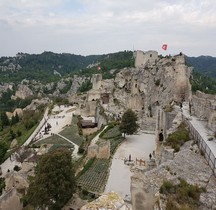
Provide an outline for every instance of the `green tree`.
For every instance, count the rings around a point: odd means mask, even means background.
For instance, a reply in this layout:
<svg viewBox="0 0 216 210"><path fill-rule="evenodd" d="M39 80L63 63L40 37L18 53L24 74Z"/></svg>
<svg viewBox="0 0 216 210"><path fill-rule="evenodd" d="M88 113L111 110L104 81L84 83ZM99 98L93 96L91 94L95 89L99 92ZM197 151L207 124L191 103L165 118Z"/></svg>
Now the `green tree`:
<svg viewBox="0 0 216 210"><path fill-rule="evenodd" d="M71 153L68 149L61 149L55 150L44 155L40 158L35 170L35 176L32 180L29 187L27 194L27 200L29 204L40 208L44 210L47 206L49 210L59 209L70 199L72 195L75 190L75 179L73 166L72 162Z"/></svg>
<svg viewBox="0 0 216 210"><path fill-rule="evenodd" d="M134 112L130 109L129 109L123 114L122 118L121 123L119 128L122 133L124 133L124 138L125 136L125 134L130 135L131 135L136 132L139 127L139 125L137 123L138 118L137 117L136 113Z"/></svg>
<svg viewBox="0 0 216 210"><path fill-rule="evenodd" d="M5 155L8 149L8 147L6 143L4 142L0 142L0 164L2 162Z"/></svg>
<svg viewBox="0 0 216 210"><path fill-rule="evenodd" d="M1 118L2 126L8 126L10 123L8 118L5 112L2 112L0 118Z"/></svg>
<svg viewBox="0 0 216 210"><path fill-rule="evenodd" d="M5 178L1 177L0 178L0 197L2 194L2 192L5 187Z"/></svg>

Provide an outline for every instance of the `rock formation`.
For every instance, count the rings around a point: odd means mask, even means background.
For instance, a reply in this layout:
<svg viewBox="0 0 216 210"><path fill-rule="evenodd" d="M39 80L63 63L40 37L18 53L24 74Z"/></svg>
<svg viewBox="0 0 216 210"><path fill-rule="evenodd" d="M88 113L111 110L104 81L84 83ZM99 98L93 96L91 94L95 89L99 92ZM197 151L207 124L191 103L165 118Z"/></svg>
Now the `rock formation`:
<svg viewBox="0 0 216 210"><path fill-rule="evenodd" d="M19 86L18 84L18 89L15 94L15 97L22 98L20 99L25 99L26 97L33 96L33 91L26 85L24 85L20 84Z"/></svg>
<svg viewBox="0 0 216 210"><path fill-rule="evenodd" d="M212 175L212 171L203 157L200 155L198 147L190 141L186 143L181 148L180 152L176 153L172 161L172 155L167 155L167 152L163 153L163 163L156 168L151 170L144 173L138 173L132 177L131 181L132 197L132 203L134 203L134 210L145 209L154 209L160 208L164 209L164 204L160 200L159 190L164 180L170 180L177 184L178 180L178 177L185 179L188 183L197 185L206 188L206 192L202 193L200 199L201 203L200 210L215 209L216 199L215 195L216 189L216 178ZM158 207L158 203L162 203L160 207ZM136 201L139 197L139 202Z"/></svg>

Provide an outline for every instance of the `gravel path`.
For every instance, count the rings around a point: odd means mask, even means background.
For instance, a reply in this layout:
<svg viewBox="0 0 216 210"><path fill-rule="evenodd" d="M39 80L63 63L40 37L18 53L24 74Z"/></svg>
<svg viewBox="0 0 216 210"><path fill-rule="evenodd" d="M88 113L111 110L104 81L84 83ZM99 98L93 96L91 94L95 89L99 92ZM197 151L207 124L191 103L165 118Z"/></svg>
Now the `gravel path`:
<svg viewBox="0 0 216 210"><path fill-rule="evenodd" d="M139 133L141 134L135 135L127 136L125 142L120 145L115 154L113 158L109 176L105 190L105 194L106 193L110 191L114 191L118 193L123 198L129 197L131 196L130 187L130 181L131 177L133 174L130 170L130 166L124 164L124 159L126 158L128 159L130 154L132 160L139 159L141 159L148 160L149 156L149 154L153 152L156 148L156 146L155 135L151 134Z"/></svg>

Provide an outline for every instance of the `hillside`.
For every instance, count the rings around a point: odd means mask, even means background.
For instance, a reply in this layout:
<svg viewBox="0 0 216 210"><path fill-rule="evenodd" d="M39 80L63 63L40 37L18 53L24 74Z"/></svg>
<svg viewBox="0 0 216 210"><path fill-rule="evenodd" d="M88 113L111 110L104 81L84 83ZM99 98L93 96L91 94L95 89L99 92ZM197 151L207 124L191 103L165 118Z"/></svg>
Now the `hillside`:
<svg viewBox="0 0 216 210"><path fill-rule="evenodd" d="M216 57L206 56L201 56L197 57L186 57L186 61L189 66L193 66L195 71L197 71L208 76L212 77L216 77Z"/></svg>
<svg viewBox="0 0 216 210"><path fill-rule="evenodd" d="M113 68L118 68L116 69L127 67L133 65L133 62L131 62L133 55L132 51L125 51L111 54L103 55L96 55L84 56L64 53L60 54L55 53L51 52L45 52L41 54L29 54L19 53L14 57L0 57L0 82L19 82L24 79L41 81L42 82L49 82L56 81L60 78L76 72L80 74L97 71L97 65L100 64L103 69L109 70ZM82 69L84 71L79 71Z"/></svg>

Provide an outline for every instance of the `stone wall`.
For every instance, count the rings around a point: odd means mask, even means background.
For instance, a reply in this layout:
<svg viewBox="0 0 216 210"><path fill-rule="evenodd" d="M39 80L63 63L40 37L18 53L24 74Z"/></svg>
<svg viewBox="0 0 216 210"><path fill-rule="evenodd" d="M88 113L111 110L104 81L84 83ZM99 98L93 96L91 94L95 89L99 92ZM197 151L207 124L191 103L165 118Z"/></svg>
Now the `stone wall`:
<svg viewBox="0 0 216 210"><path fill-rule="evenodd" d="M216 130L216 96L214 95L206 94L199 91L198 90L194 96L193 94L192 101L192 114L208 122L208 128L215 132Z"/></svg>
<svg viewBox="0 0 216 210"><path fill-rule="evenodd" d="M93 88L91 89L96 90L100 89L102 82L102 74L94 74L92 77Z"/></svg>
<svg viewBox="0 0 216 210"><path fill-rule="evenodd" d="M144 53L144 52L139 50L135 52L135 67L140 67L144 66L148 61L149 63L150 64L154 64L158 58L158 52L154 51L148 51Z"/></svg>
<svg viewBox="0 0 216 210"><path fill-rule="evenodd" d="M109 159L110 155L110 141L106 141L102 142L99 144L97 158L100 159Z"/></svg>
<svg viewBox="0 0 216 210"><path fill-rule="evenodd" d="M105 142L101 142L99 145L95 145L97 144L88 147L88 153L87 155L89 159L96 157L96 158L101 159L109 159L110 155L110 141L103 141Z"/></svg>

